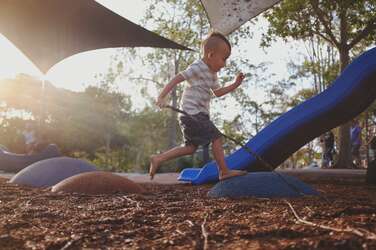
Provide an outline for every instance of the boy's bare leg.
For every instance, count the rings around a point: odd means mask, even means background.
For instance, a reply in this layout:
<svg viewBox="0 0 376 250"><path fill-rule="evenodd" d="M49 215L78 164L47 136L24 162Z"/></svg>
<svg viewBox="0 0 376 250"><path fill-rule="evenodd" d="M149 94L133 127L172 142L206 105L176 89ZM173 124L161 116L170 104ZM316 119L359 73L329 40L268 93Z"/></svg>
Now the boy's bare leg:
<svg viewBox="0 0 376 250"><path fill-rule="evenodd" d="M193 154L196 151L197 147L193 145L189 145L187 146L181 146L173 148L165 152L158 155L152 155L150 158L150 166L149 171L150 179L152 180L160 165L160 164L164 162L181 156Z"/></svg>
<svg viewBox="0 0 376 250"><path fill-rule="evenodd" d="M223 150L221 138L218 138L213 141L212 145L213 155L215 159L219 169L219 180L223 180L229 178L237 176L245 175L247 173L246 171L236 170L230 170L227 166L224 156L224 150Z"/></svg>

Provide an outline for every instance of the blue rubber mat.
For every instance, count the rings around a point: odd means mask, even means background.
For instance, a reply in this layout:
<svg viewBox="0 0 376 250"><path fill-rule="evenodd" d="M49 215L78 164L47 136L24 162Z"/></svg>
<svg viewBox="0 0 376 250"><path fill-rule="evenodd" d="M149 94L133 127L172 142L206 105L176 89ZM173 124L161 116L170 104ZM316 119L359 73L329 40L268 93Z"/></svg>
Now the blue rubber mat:
<svg viewBox="0 0 376 250"><path fill-rule="evenodd" d="M304 145L327 131L344 123L354 118L372 104L376 97L376 47L357 57L332 84L326 90L310 99L293 108L272 122L246 143L246 145L259 155L265 161L275 168L283 162L291 155ZM178 179L182 181L188 181L194 184L202 184L215 181L218 181L218 174L217 167L215 162L210 162L202 168L192 168L182 171ZM265 171L269 170L259 161L244 149L241 148L225 158L230 169L245 169L249 171Z"/></svg>
<svg viewBox="0 0 376 250"><path fill-rule="evenodd" d="M272 198L277 198L300 197L304 195L320 195L317 191L308 185L296 178L285 174L278 174L274 172L256 172L254 173L250 173L246 175L232 178L219 182L208 192L208 196L213 198L228 197L232 198L249 197Z"/></svg>

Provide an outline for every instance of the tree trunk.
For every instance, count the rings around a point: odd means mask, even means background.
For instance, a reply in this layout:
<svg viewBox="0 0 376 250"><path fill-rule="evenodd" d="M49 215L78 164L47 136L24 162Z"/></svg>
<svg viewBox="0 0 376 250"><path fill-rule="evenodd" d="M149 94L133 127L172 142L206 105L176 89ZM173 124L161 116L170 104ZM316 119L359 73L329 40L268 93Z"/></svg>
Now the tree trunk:
<svg viewBox="0 0 376 250"><path fill-rule="evenodd" d="M348 122L340 126L339 131L339 153L338 160L334 166L334 168L353 168L351 151L350 138L350 126L351 122ZM349 50L346 48L340 48L339 51L340 55L341 71L342 72L349 63Z"/></svg>
<svg viewBox="0 0 376 250"><path fill-rule="evenodd" d="M175 147L177 144L177 114L175 111L171 111L171 118L169 122L169 147ZM176 89L173 89L171 93L172 102L172 106L175 107L177 107L177 100Z"/></svg>
<svg viewBox="0 0 376 250"><path fill-rule="evenodd" d="M325 134L321 134L323 135L320 135L319 140L320 140L320 144L322 152L321 157L321 168L326 168L329 166L326 164L324 164L324 155L326 151L325 138Z"/></svg>
<svg viewBox="0 0 376 250"><path fill-rule="evenodd" d="M370 132L369 134L369 113L367 110L366 114L365 123L366 132L365 133L366 137L365 141L366 143L365 147L366 145L366 164L365 164L367 167L370 161L369 148L370 150L369 145L370 138L369 136Z"/></svg>
<svg viewBox="0 0 376 250"><path fill-rule="evenodd" d="M338 160L334 167L335 168L353 168L351 151L350 140L350 126L351 122L348 122L340 126L339 131L339 155Z"/></svg>
<svg viewBox="0 0 376 250"><path fill-rule="evenodd" d="M175 111L171 111L171 118L169 122L169 147L175 147L177 144L177 125L178 127L177 118L177 114ZM177 91L175 87L171 92L172 106L176 108L177 108ZM174 60L174 75L178 74L179 72L178 70L179 66L179 62L176 60Z"/></svg>
<svg viewBox="0 0 376 250"><path fill-rule="evenodd" d="M108 168L110 163L110 149L111 137L110 133L106 133L105 136L105 160L106 168ZM112 169L112 166L111 167Z"/></svg>

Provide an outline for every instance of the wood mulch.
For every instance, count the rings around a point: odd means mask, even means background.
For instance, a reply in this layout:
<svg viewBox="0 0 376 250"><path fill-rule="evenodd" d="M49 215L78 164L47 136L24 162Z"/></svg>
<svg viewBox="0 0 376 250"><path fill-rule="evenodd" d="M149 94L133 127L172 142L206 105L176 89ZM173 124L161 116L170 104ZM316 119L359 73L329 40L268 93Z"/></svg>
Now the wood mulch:
<svg viewBox="0 0 376 250"><path fill-rule="evenodd" d="M171 185L162 185L142 184L151 193L147 195L131 195L121 194L92 196L88 195L53 193L48 189L26 188L7 183L5 178L0 178L0 249L181 249L376 249L376 187L368 186L362 183L309 183L322 193L322 197L309 197L289 199L267 199L255 198L233 199L210 199L206 195L211 186Z"/></svg>

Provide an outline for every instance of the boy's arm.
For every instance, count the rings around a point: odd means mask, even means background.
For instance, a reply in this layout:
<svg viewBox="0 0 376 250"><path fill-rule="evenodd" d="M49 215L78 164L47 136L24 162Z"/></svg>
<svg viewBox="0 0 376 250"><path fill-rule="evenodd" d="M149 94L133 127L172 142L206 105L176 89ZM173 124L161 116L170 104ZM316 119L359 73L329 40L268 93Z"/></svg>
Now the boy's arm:
<svg viewBox="0 0 376 250"><path fill-rule="evenodd" d="M240 86L245 77L243 73L239 73L236 78L234 82L234 83L231 84L227 86L213 90L213 93L216 95L214 96L220 97L234 90L239 86Z"/></svg>
<svg viewBox="0 0 376 250"><path fill-rule="evenodd" d="M157 103L156 103L158 107L162 108L165 104L164 98L168 95L171 90L178 84L184 81L185 80L182 74L178 73L180 74L178 74L170 80L170 82L166 85L165 86L159 96L158 95Z"/></svg>

